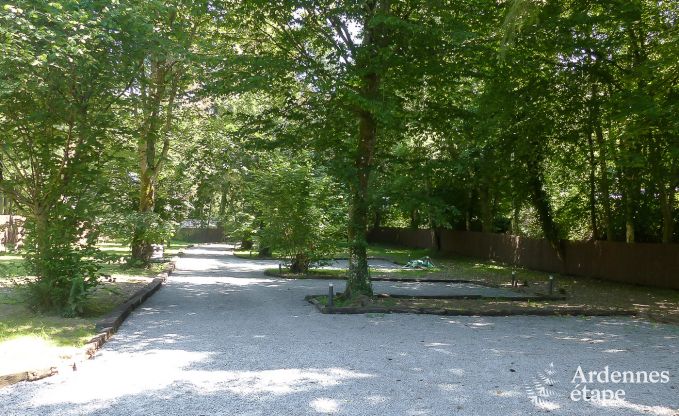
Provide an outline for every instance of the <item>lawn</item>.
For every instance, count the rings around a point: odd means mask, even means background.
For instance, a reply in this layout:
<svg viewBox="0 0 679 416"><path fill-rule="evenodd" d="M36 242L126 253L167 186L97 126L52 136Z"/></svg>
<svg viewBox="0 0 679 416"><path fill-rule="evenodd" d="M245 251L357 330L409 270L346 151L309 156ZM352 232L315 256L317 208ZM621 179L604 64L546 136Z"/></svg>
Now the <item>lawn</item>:
<svg viewBox="0 0 679 416"><path fill-rule="evenodd" d="M475 281L490 285L510 287L512 272L515 272L520 287L512 289L529 294L544 294L548 292L549 275L555 276L555 291L566 296L566 300L542 302L533 302L482 300L389 300L377 298L373 299L375 306L393 303L397 306L427 307L485 311L512 308L523 310L554 308L566 311L570 309L597 311L607 310L618 311L634 311L653 320L664 322L679 323L679 291L620 283L584 277L565 276L559 274L536 271L488 260L484 260L455 256L442 256L438 253L423 249L412 249L379 245L371 245L368 249L368 257L388 260L402 265L413 259L418 259L427 256L431 257L436 267L431 270L371 270L371 278L383 278L409 280L424 279L464 280ZM346 271L340 270L312 269L307 275L294 275L286 272L284 268L284 278L345 278ZM279 276L278 268L272 268L266 272L272 276ZM253 258L257 258L255 252Z"/></svg>
<svg viewBox="0 0 679 416"><path fill-rule="evenodd" d="M10 340L25 337L38 339L56 347L79 347L88 342L95 334L95 324L97 320L125 301L134 293L146 284L163 269L164 264L160 263L152 264L149 268L129 267L123 262L113 262L103 265L101 271L107 276L93 291L85 306L83 316L76 318L66 318L56 315L47 315L34 312L27 307L25 301L25 286L21 283L28 279L23 258L17 254L1 254L0 259L0 346ZM116 242L104 242L98 245L101 251L121 259L130 254L129 246ZM164 251L167 259L189 244L184 242L173 242L170 248Z"/></svg>
<svg viewBox="0 0 679 416"><path fill-rule="evenodd" d="M368 257L374 259L383 259L391 261L404 266L409 260L418 259L427 256L431 256L431 251L424 249L410 249L398 247L393 247L381 245L370 245L367 250ZM234 255L240 258L249 259L265 259L282 260L282 254L278 252L274 252L271 256L259 256L257 250L240 250L234 250ZM348 259L348 247L341 247L330 257L334 259Z"/></svg>
<svg viewBox="0 0 679 416"><path fill-rule="evenodd" d="M554 306L563 308L602 309L632 310L656 320L679 323L679 291L607 281L592 278L568 276L558 274L535 271L491 261L483 261L461 257L435 259L435 263L443 270L439 273L435 273L431 275L445 278L479 280L491 284L503 286L510 286L512 270L516 272L517 279L521 284L517 290L529 293L548 293L549 276L553 275L555 279L555 290L564 293L568 299L561 301L524 303L523 306L534 308ZM474 305L474 301L469 301L470 306ZM512 302L517 306L521 303Z"/></svg>

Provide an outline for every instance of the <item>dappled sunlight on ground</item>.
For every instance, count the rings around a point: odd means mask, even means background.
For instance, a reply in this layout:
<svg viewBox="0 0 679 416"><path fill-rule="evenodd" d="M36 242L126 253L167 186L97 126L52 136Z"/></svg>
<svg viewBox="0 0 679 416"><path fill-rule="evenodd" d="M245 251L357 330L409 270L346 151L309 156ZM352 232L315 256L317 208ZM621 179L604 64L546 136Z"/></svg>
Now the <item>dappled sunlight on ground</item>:
<svg viewBox="0 0 679 416"><path fill-rule="evenodd" d="M178 350L149 350L141 354L131 354L110 352L104 360L109 361L114 361L115 365L109 367L105 375L106 383L104 389L99 381L102 375L96 371L97 366L81 366L81 370L68 375L69 384L58 384L52 389L38 393L31 401L32 405L37 406L51 405L58 403L83 403L112 400L123 396L162 389L180 379L184 367L192 363L206 358L211 354L204 352L193 352Z"/></svg>
<svg viewBox="0 0 679 416"><path fill-rule="evenodd" d="M23 336L0 342L0 375L17 373L29 369L42 369L49 368L60 362L62 359L70 357L80 351L74 347L59 347L44 339L36 336Z"/></svg>
<svg viewBox="0 0 679 416"><path fill-rule="evenodd" d="M369 259L368 262L369 266L372 271L385 272L392 272L394 271L403 270L403 267L392 262L386 260L374 259ZM327 262L329 264L325 264L319 267L320 269L337 270L344 270L348 269L349 264L348 260L341 259L339 260L334 260Z"/></svg>
<svg viewBox="0 0 679 416"><path fill-rule="evenodd" d="M336 400L329 398L318 398L313 400L310 404L311 408L317 412L322 413L337 413L339 410L340 403Z"/></svg>
<svg viewBox="0 0 679 416"><path fill-rule="evenodd" d="M50 416L95 414L128 415L205 415L270 414L429 415L550 414L612 416L649 414L664 416L679 404L675 374L679 374L679 327L653 324L630 318L463 317L398 314L322 315L303 299L309 293L325 293L331 281L266 278L261 271L277 262L244 260L218 254L222 249L210 246L190 251L162 289L132 314L116 335L92 361L79 366L78 370L36 383L17 385L0 392L0 412L9 416ZM580 365L594 371L607 365L622 370L660 369L672 372L672 386L626 385L626 401L613 404L576 403L568 399L574 370ZM201 257L210 266L200 270Z"/></svg>
<svg viewBox="0 0 679 416"><path fill-rule="evenodd" d="M624 400L607 400L593 403L594 406L608 409L630 410L637 412L641 414L663 416L675 416L679 415L679 409L674 409L664 406L651 406L633 403L623 399Z"/></svg>
<svg viewBox="0 0 679 416"><path fill-rule="evenodd" d="M209 394L217 392L228 392L242 396L267 394L282 395L335 386L347 381L372 377L372 375L341 368L284 368L255 371L235 370L207 370L199 369L193 365L215 359L213 352L170 349L147 349L134 353L109 351L103 357L99 357L95 365L82 367L78 372L68 375L68 383L58 383L52 389L40 392L31 399L31 406L42 406L67 403L84 404L109 401L132 395L147 394L173 386L181 386L184 390L188 388L199 394ZM100 382L102 374L97 370L108 363L115 364L107 367L104 386Z"/></svg>

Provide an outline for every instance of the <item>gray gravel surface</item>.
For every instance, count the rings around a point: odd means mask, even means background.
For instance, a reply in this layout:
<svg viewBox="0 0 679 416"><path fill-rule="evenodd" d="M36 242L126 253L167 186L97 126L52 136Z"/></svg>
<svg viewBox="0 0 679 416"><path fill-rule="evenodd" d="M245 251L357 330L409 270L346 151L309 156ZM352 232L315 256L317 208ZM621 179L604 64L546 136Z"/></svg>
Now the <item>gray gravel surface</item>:
<svg viewBox="0 0 679 416"><path fill-rule="evenodd" d="M386 260L380 259L369 259L368 262L370 269L385 271L402 270L403 266L397 264ZM338 260L333 260L326 264L325 264L319 268L326 269L348 269L348 260L344 259L336 259Z"/></svg>
<svg viewBox="0 0 679 416"><path fill-rule="evenodd" d="M533 296L505 289L489 287L467 283L420 282L395 282L377 281L373 283L373 290L375 294L407 295L410 296L473 296L496 297L517 297L524 298ZM344 284L339 286L343 288Z"/></svg>
<svg viewBox="0 0 679 416"><path fill-rule="evenodd" d="M116 336L91 360L73 372L30 383L22 383L0 390L0 415L294 415L317 414L383 415L520 415L543 414L574 415L675 415L679 406L679 327L630 319L535 317L506 317L490 318L413 315L322 315L304 300L304 295L324 290L329 282L311 280L291 281L265 277L261 272L274 262L241 260L226 254L226 246L207 246L189 250L166 285L128 318ZM648 371L669 371L670 382L654 384L591 384L588 388L625 389L625 399L603 403L571 402L572 379L579 365L585 371Z"/></svg>

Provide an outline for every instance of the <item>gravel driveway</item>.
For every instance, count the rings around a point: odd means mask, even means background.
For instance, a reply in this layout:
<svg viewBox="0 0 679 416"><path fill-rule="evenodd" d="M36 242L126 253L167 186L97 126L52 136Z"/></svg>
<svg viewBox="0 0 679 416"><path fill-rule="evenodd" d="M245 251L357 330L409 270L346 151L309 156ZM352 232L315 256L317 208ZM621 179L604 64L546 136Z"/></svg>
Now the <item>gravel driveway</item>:
<svg viewBox="0 0 679 416"><path fill-rule="evenodd" d="M114 338L91 360L73 372L31 383L23 383L0 390L0 415L271 415L339 414L364 415L520 415L548 413L562 415L675 415L679 406L679 327L629 319L534 317L481 318L414 315L321 315L303 299L306 294L324 292L329 281L304 280L294 281L265 277L261 272L276 262L242 260L226 254L227 247L212 245L189 250L165 286L128 319ZM571 382L579 365L583 371L650 371L669 371L668 383L587 384L587 389L625 390L625 399L600 403L570 400Z"/></svg>

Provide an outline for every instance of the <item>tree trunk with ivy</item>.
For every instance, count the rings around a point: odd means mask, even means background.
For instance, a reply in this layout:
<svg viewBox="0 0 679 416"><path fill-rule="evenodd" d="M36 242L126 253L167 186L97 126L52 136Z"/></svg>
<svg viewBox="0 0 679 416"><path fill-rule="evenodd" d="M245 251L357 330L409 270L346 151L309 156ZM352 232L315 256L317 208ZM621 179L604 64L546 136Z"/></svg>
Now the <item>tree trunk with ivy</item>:
<svg viewBox="0 0 679 416"><path fill-rule="evenodd" d="M390 14L391 0L367 1L361 50L356 57L357 66L362 74L360 80L360 95L363 103L356 111L358 122L358 138L354 163L355 176L351 184L348 237L349 243L349 267L345 292L345 297L372 296L372 291L367 256L367 230L369 219L369 181L373 167L378 135L378 123L374 106L380 100L381 72L385 68L378 68L375 63L378 59L379 50L386 47L387 37L382 24L374 24L373 19L378 15L386 16Z"/></svg>
<svg viewBox="0 0 679 416"><path fill-rule="evenodd" d="M140 173L139 178L139 211L140 217L135 227L132 242L132 260L144 263L148 263L153 252L152 247L153 241L149 238L148 219L154 213L156 198L156 188L158 176L166 160L170 145L170 131L172 124L174 103L178 87L178 79L177 62L167 58L151 59L147 69L142 72L141 89L141 96L143 120L138 145L138 152ZM162 143L162 148L158 153L157 146Z"/></svg>
<svg viewBox="0 0 679 416"><path fill-rule="evenodd" d="M357 151L355 161L355 170L356 176L353 182L351 192L351 202L349 220L349 270L345 295L348 297L364 295L372 295L372 290L367 259L367 235L369 196L369 182L377 138L377 122L374 115L370 112L365 110L360 110L358 114L359 122L359 130ZM379 76L373 73L364 76L364 94L372 99L376 96L379 88Z"/></svg>

